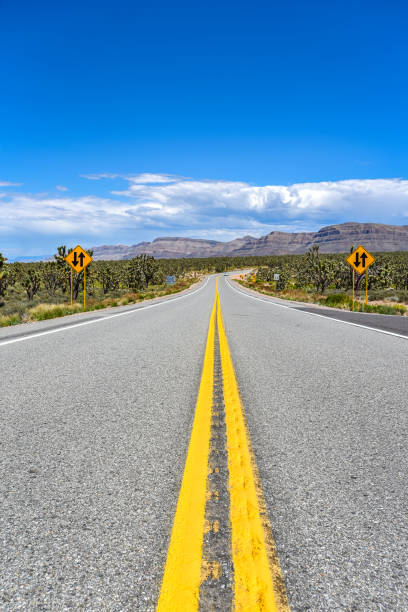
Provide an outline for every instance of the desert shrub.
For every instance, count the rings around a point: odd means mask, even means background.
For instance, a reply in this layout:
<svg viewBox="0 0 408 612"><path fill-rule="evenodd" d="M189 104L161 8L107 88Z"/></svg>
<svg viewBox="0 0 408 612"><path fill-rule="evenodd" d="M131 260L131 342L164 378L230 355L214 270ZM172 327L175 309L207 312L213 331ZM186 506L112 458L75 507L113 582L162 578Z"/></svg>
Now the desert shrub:
<svg viewBox="0 0 408 612"><path fill-rule="evenodd" d="M322 300L321 299L321 303L331 307L351 306L352 299L346 294L342 293L336 293L338 294L333 294Z"/></svg>
<svg viewBox="0 0 408 612"><path fill-rule="evenodd" d="M35 307L28 310L30 320L45 320L64 316L69 314L73 314L84 310L80 304L73 304L72 306L67 304L40 304Z"/></svg>
<svg viewBox="0 0 408 612"><path fill-rule="evenodd" d="M316 292L324 293L325 289L334 281L336 273L336 267L334 262L326 257L322 257L319 251L319 246L315 245L306 253L304 271L305 275L309 282L315 286Z"/></svg>
<svg viewBox="0 0 408 612"><path fill-rule="evenodd" d="M141 295L137 293L126 293L123 297L121 302L123 306L124 304L124 300L127 300L127 303L134 303L138 301L141 297Z"/></svg>
<svg viewBox="0 0 408 612"><path fill-rule="evenodd" d="M114 291L118 289L120 282L120 275L116 273L115 268L111 265L105 262L100 262L99 266L96 269L96 278L100 284L104 295L111 291Z"/></svg>
<svg viewBox="0 0 408 612"><path fill-rule="evenodd" d="M35 295L37 295L40 289L41 285L41 275L39 271L35 268L29 268L26 273L22 281L22 285L26 291L27 297L29 301L32 301Z"/></svg>
<svg viewBox="0 0 408 612"><path fill-rule="evenodd" d="M162 270L159 270L159 264L152 256L144 254L136 257L128 261L125 273L125 278L126 286L132 289L146 289L155 279L160 281L163 276Z"/></svg>
<svg viewBox="0 0 408 612"><path fill-rule="evenodd" d="M406 306L397 304L395 305L384 305L376 304L378 305L366 304L362 304L363 309L362 307L361 311L374 313L391 315L402 314L406 313Z"/></svg>
<svg viewBox="0 0 408 612"><path fill-rule="evenodd" d="M18 324L22 322L22 320L19 314L17 313L13 313L15 314L7 315L0 315L0 327L5 327Z"/></svg>
<svg viewBox="0 0 408 612"><path fill-rule="evenodd" d="M10 276L7 268L5 263L7 260L7 258L3 257L0 252L0 305L3 303L1 299L5 296L10 280Z"/></svg>

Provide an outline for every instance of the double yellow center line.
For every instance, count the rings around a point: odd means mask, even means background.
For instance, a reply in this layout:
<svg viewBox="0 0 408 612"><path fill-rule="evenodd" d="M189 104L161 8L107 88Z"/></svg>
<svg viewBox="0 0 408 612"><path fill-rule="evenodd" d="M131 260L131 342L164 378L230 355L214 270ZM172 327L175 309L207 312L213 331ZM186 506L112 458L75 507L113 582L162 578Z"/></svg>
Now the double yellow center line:
<svg viewBox="0 0 408 612"><path fill-rule="evenodd" d="M222 318L217 282L215 299L211 314L202 375L191 436L168 552L157 610L159 612L190 612L205 608L200 600L200 586L210 576L213 582L220 578L221 566L216 559L205 559L203 543L205 534L209 528L206 518L206 503L213 493L209 489L209 482L212 422L214 417L213 394L214 386L217 382L214 378L214 355L217 350L220 354L225 417L226 445L228 472L230 548L232 567L233 610L254 611L289 612L289 608L254 457L251 446L242 403ZM221 529L216 521L217 530Z"/></svg>

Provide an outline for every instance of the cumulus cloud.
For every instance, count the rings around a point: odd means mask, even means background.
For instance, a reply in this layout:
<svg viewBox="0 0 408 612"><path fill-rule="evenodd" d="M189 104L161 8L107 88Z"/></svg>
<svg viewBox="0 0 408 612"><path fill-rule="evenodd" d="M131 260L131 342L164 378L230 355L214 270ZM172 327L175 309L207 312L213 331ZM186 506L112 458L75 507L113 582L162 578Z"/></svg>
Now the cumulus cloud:
<svg viewBox="0 0 408 612"><path fill-rule="evenodd" d="M220 180L198 180L166 174L143 173L125 177L114 174L89 175L92 181L101 178L119 178L124 181L124 190L107 193L105 197L89 195L81 197L56 196L52 197L45 194L3 193L0 199L0 233L20 236L25 234L70 236L85 235L89 237L89 244L97 244L101 240L114 243L122 236L154 237L162 235L180 235L228 240L246 234L257 236L273 231L313 231L324 225L349 221L408 224L408 180L396 179L348 180L332 182L301 183L288 186L278 185L252 185L245 182Z"/></svg>
<svg viewBox="0 0 408 612"><path fill-rule="evenodd" d="M64 192L69 190L68 187L61 185L57 185L56 188L59 192L60 191Z"/></svg>
<svg viewBox="0 0 408 612"><path fill-rule="evenodd" d="M408 181L397 179L349 180L334 182L304 183L287 186L277 185L255 186L247 183L218 180L201 181L180 178L169 183L161 184L150 184L129 180L127 190L111 193L127 197L135 207L154 208L156 216L161 210L164 215L182 215L185 220L195 225L205 225L204 221L214 226L219 225L210 220L217 220L228 228L233 219L239 220L238 227L247 226L286 224L296 222L314 224L320 222L338 222L348 220L390 222L402 219L408 215Z"/></svg>
<svg viewBox="0 0 408 612"><path fill-rule="evenodd" d="M86 196L78 198L60 197L50 197L45 195L15 194L10 197L2 199L0 205L0 232L35 232L39 234L59 234L63 235L78 232L83 234L85 225L87 232L91 235L97 235L110 228L114 229L128 222L130 218L135 222L141 221L129 207L127 203L115 201L111 198L102 198L94 196Z"/></svg>

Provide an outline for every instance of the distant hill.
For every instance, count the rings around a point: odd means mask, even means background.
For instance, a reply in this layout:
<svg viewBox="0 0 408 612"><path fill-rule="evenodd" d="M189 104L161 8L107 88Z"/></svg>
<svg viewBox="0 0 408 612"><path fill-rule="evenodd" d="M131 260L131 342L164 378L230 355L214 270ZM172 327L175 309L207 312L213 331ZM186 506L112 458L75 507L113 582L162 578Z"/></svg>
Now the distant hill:
<svg viewBox="0 0 408 612"><path fill-rule="evenodd" d="M408 225L399 226L371 223L358 223L350 222L324 227L316 232L273 232L259 238L247 236L226 242L178 237L166 237L158 238L150 242L142 242L132 246L124 245L105 246L93 247L94 259L101 260L114 260L129 259L143 253L150 254L157 258L182 258L228 256L299 254L305 253L312 245L319 245L321 253L335 253L348 252L351 245L358 246L361 242L368 251L408 251Z"/></svg>
<svg viewBox="0 0 408 612"><path fill-rule="evenodd" d="M44 261L51 258L47 255L42 255L44 256L22 256L14 258L15 259L12 258L8 260L8 263L27 263L40 261Z"/></svg>

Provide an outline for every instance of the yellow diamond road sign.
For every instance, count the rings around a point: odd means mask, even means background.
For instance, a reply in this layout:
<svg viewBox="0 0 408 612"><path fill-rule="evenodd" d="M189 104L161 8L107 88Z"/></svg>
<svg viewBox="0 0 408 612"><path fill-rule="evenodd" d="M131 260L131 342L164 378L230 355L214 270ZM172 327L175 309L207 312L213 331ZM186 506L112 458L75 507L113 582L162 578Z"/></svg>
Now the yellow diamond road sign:
<svg viewBox="0 0 408 612"><path fill-rule="evenodd" d="M358 274L361 274L368 269L368 268L375 260L373 256L360 245L352 254L347 258L347 262L351 265Z"/></svg>
<svg viewBox="0 0 408 612"><path fill-rule="evenodd" d="M91 263L92 259L88 253L78 244L68 255L64 260L78 273L82 272L87 266Z"/></svg>

